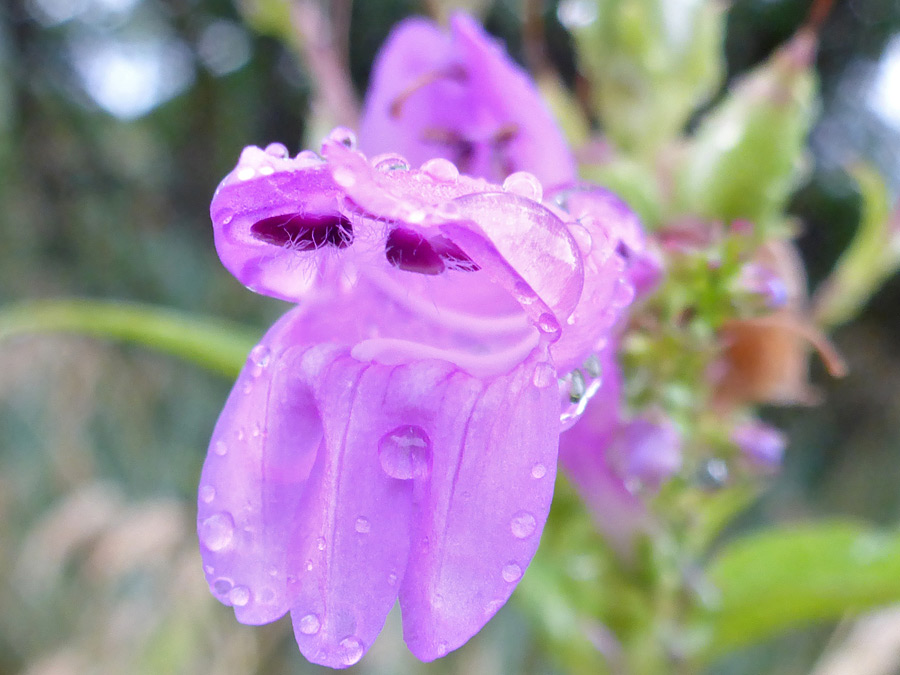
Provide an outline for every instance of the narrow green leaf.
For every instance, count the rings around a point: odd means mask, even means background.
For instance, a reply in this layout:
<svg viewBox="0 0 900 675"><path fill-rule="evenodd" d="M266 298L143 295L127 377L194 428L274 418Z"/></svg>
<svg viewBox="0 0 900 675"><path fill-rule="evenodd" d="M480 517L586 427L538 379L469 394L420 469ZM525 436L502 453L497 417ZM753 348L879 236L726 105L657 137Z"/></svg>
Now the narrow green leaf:
<svg viewBox="0 0 900 675"><path fill-rule="evenodd" d="M0 309L0 342L18 337L42 333L74 333L138 344L182 358L215 372L231 377L239 372L249 351L259 338L259 332L248 327L210 317L199 317L179 311L146 305L116 301L103 301L79 299L30 301Z"/></svg>
<svg viewBox="0 0 900 675"><path fill-rule="evenodd" d="M780 631L816 621L838 619L846 614L900 601L900 533L876 529L848 522L830 522L816 525L769 530L739 539L722 550L709 566L708 575L722 596L715 610L703 617L711 633L705 656L717 656L729 650L761 640Z"/></svg>

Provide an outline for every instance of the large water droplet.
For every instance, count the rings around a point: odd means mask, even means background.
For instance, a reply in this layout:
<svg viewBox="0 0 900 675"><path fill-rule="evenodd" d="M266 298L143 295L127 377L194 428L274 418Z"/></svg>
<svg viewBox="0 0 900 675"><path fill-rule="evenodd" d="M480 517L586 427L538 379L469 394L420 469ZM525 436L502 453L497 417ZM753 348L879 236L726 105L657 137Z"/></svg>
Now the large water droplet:
<svg viewBox="0 0 900 675"><path fill-rule="evenodd" d="M211 485L205 485L200 487L199 492L199 496L201 500L205 503L210 503L215 499L216 493L215 488Z"/></svg>
<svg viewBox="0 0 900 675"><path fill-rule="evenodd" d="M421 171L437 181L449 183L455 183L459 177L459 171L455 165L449 160L442 158L437 158L425 162L421 167Z"/></svg>
<svg viewBox="0 0 900 675"><path fill-rule="evenodd" d="M432 447L430 438L422 428L414 425L403 425L387 433L380 439L378 447L379 457L382 468L387 475L393 478L405 480L415 478L425 478L430 474L432 459Z"/></svg>
<svg viewBox="0 0 900 675"><path fill-rule="evenodd" d="M351 149L355 149L357 142L355 133L349 128L339 126L335 128L328 134L327 139L329 141L341 144Z"/></svg>
<svg viewBox="0 0 900 675"><path fill-rule="evenodd" d="M364 651L363 645L358 638L351 636L341 640L340 645L343 651L341 658L343 664L347 666L355 665L362 658Z"/></svg>
<svg viewBox="0 0 900 675"><path fill-rule="evenodd" d="M502 578L509 583L517 582L522 576L522 569L516 562L510 562L503 566L501 572Z"/></svg>
<svg viewBox="0 0 900 675"><path fill-rule="evenodd" d="M209 517L203 521L200 527L199 536L201 541L206 547L212 551L219 551L224 549L232 542L234 531L234 522L232 516L226 512L219 512Z"/></svg>
<svg viewBox="0 0 900 675"><path fill-rule="evenodd" d="M509 175L504 181L502 186L504 191L516 194L538 202L542 200L543 195L541 183L532 173L521 171Z"/></svg>
<svg viewBox="0 0 900 675"><path fill-rule="evenodd" d="M529 537L536 531L536 519L532 514L526 511L520 511L513 516L510 525L511 530L514 536L520 539L524 539Z"/></svg>
<svg viewBox="0 0 900 675"><path fill-rule="evenodd" d="M545 465L541 463L537 463L532 467L531 474L534 479L540 479L544 477L547 473L547 469Z"/></svg>
<svg viewBox="0 0 900 675"><path fill-rule="evenodd" d="M271 156L279 158L284 158L288 157L288 150L284 144L277 142L273 142L266 146L265 153Z"/></svg>
<svg viewBox="0 0 900 675"><path fill-rule="evenodd" d="M371 529L371 525L370 521L366 518L361 516L355 522L355 529L357 533L364 534L369 533Z"/></svg>
<svg viewBox="0 0 900 675"><path fill-rule="evenodd" d="M233 606L242 607L248 604L250 597L250 593L248 588L244 586L236 586L228 593L228 598Z"/></svg>
<svg viewBox="0 0 900 675"><path fill-rule="evenodd" d="M557 381L555 371L552 365L548 363L538 363L535 369L532 379L534 385L539 388L546 388Z"/></svg>
<svg viewBox="0 0 900 675"><path fill-rule="evenodd" d="M319 617L313 613L302 616L298 623L298 631L306 635L314 635L319 632L321 625Z"/></svg>

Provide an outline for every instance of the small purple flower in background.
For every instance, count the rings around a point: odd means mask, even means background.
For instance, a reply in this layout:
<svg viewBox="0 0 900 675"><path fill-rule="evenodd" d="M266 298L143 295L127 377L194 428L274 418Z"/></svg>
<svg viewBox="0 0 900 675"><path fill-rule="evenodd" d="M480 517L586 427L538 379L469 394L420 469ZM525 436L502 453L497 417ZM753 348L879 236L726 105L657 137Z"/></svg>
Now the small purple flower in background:
<svg viewBox="0 0 900 675"><path fill-rule="evenodd" d="M498 44L470 16L459 13L452 16L449 35L432 22L419 18L408 19L395 28L376 60L360 126L360 147L367 153L397 152L416 164L438 156L454 162L463 173L499 182L512 173L522 170L533 172L545 186L554 187L572 182L576 176L576 165L561 133L527 73L514 63Z"/></svg>
<svg viewBox="0 0 900 675"><path fill-rule="evenodd" d="M740 450L744 458L753 466L762 471L776 471L781 464L787 442L786 437L778 429L758 421L750 421L736 426L732 433L732 440Z"/></svg>
<svg viewBox="0 0 900 675"><path fill-rule="evenodd" d="M222 181L211 206L217 249L225 266L250 289L299 304L274 325L252 351L215 428L200 484L198 526L206 575L213 593L246 624L264 624L290 612L300 650L312 662L340 668L356 663L373 642L399 597L408 648L423 661L439 658L469 640L507 600L535 553L552 498L562 414L558 379L583 365L603 343L634 294L620 249L622 223L612 219L575 221L559 204L542 204L542 185L532 174L514 173L500 186L462 175L447 159L432 159L416 171L398 154L367 159L354 150L351 133L336 129L323 146L324 159L308 151L290 159L282 145L245 149L236 168Z"/></svg>

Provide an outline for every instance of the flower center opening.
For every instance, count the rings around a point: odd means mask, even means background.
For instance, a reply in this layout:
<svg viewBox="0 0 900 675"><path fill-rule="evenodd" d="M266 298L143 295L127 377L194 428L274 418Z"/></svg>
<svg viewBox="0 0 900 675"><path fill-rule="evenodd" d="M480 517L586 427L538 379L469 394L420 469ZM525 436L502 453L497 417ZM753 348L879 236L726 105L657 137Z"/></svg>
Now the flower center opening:
<svg viewBox="0 0 900 675"><path fill-rule="evenodd" d="M252 225L250 231L255 238L267 243L301 251L318 249L327 245L342 249L347 247L353 242L353 229L350 220L341 213L316 214L290 213L265 218Z"/></svg>
<svg viewBox="0 0 900 675"><path fill-rule="evenodd" d="M476 271L480 268L455 244L441 235L428 239L413 230L398 227L389 234L385 246L385 256L390 264L400 269L421 274L434 275L440 274L446 269L465 271Z"/></svg>

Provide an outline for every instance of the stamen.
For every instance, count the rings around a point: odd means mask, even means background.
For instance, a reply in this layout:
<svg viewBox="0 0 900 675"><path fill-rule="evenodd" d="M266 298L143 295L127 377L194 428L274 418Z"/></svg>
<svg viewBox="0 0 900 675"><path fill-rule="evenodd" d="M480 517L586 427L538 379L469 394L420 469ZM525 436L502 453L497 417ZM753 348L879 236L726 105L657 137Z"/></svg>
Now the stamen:
<svg viewBox="0 0 900 675"><path fill-rule="evenodd" d="M466 75L465 71L461 66L455 65L443 70L433 71L422 75L405 88L390 104L389 109L390 116L395 119L399 119L402 114L402 108L410 97L420 90L438 81L445 79L455 80L460 82L466 79Z"/></svg>
<svg viewBox="0 0 900 675"><path fill-rule="evenodd" d="M344 215L339 213L327 214L312 214L293 213L274 216L260 220L251 226L250 231L255 238L266 243L298 250L318 249L326 245L342 249L348 247L353 242L353 229L350 220Z"/></svg>

